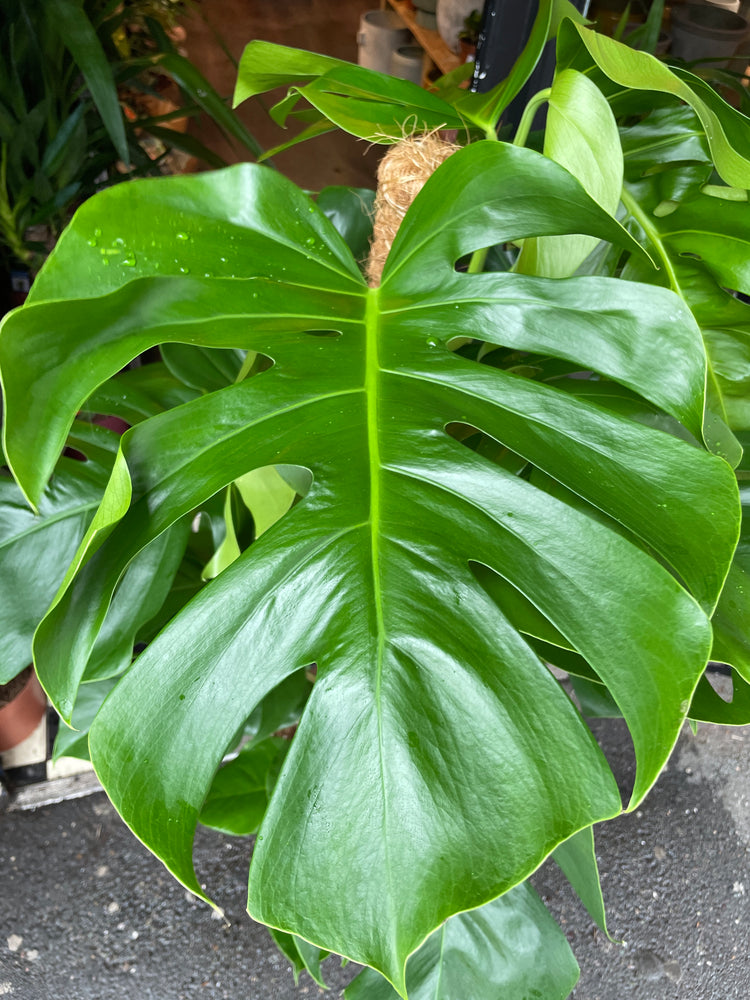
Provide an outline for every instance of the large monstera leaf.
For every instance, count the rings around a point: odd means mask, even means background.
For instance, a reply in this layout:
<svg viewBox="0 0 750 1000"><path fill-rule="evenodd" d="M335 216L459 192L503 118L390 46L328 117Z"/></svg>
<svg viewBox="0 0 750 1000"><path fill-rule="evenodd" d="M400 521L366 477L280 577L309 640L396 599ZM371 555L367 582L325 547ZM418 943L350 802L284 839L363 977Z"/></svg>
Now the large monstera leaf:
<svg viewBox="0 0 750 1000"><path fill-rule="evenodd" d="M36 634L35 653L48 690L67 715L113 592L130 561L154 538L250 470L270 465L309 469L312 484L304 497L199 593L144 651L108 699L91 727L91 758L125 820L188 888L202 893L192 866L192 840L203 801L223 754L256 704L294 671L316 663L317 678L258 835L250 874L249 911L270 926L375 967L405 996L405 960L447 917L485 904L520 882L566 837L621 810L616 783L584 721L476 570L500 579L591 665L616 700L631 730L638 766L631 807L647 792L671 751L711 647L710 622L738 534L739 504L732 470L700 445L706 363L699 331L680 299L662 288L597 278L545 279L513 274L463 274L453 265L468 252L506 240L577 232L639 248L563 168L528 150L483 141L451 156L424 188L401 226L379 288L368 289L342 239L306 195L273 171L248 164L212 175L142 182L109 190L83 207L38 280L32 303L6 321L0 340L6 405L6 455L29 498L36 501L79 402L139 351L164 341L255 351L271 360L268 369L145 421L127 432L103 501L55 605ZM468 337L556 357L620 383L683 423L691 444L521 375L477 362L450 348ZM475 427L581 501L575 504L468 448L453 428Z"/></svg>

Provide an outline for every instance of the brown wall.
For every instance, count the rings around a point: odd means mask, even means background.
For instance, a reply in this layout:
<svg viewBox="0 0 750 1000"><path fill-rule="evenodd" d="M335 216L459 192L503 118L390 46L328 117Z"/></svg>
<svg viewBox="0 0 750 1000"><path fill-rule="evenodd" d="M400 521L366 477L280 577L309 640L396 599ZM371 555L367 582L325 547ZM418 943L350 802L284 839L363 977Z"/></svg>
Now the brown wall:
<svg viewBox="0 0 750 1000"><path fill-rule="evenodd" d="M185 20L188 55L222 96L232 95L235 81L235 69L217 41L214 32L218 33L235 59L239 59L246 44L252 39L261 39L319 52L355 62L357 58L356 34L361 13L378 6L378 0L251 0L201 0L198 13ZM281 171L303 187L316 191L329 184L347 184L374 188L374 171L382 149L369 149L367 143L337 132L314 139L278 156L274 161ZM270 120L257 99L251 99L238 109L238 116L265 149L283 142L298 126L292 125L287 133ZM229 146L213 123L196 121L190 128L203 142L230 162L253 158L246 150ZM266 96L263 101L269 105L273 102ZM274 93L283 97L285 89Z"/></svg>

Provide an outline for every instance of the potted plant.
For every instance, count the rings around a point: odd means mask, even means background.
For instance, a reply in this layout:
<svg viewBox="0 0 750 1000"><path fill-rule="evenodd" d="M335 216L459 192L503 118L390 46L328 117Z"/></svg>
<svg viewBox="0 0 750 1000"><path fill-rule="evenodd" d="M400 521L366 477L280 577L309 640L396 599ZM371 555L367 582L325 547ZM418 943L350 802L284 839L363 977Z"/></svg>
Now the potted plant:
<svg viewBox="0 0 750 1000"><path fill-rule="evenodd" d="M273 116L300 115L309 125L297 142L337 126L368 140L396 143L407 131L455 130L460 145L430 177L401 222L378 285L369 288L347 240L355 227L263 165L243 165L212 174L144 181L106 191L83 205L40 274L27 305L5 320L0 337L7 461L28 501L37 506L82 402L105 388L130 358L158 344L243 353L232 382L146 418L124 433L99 507L33 644L42 684L65 720L73 720L79 692L96 674L96 649L135 565L171 532L187 534L218 501L227 529L207 581L120 676L90 726L89 745L96 772L127 823L188 889L205 898L192 866L192 840L200 819L216 823L215 779L252 806L237 827L259 829L250 872L249 907L295 964L319 978L321 958L331 951L370 966L349 988L348 998L434 997L437 983L463 997L567 997L578 973L569 945L525 880L552 853L596 919L603 920L592 825L637 807L665 764L686 718L736 724L750 721L745 546L741 545L748 310L747 234L750 163L747 122L700 80L591 32L564 2L543 1L529 43L508 78L487 94L468 94L449 78L434 92L323 56L252 42L242 60L236 99L291 85ZM546 664L568 670L584 703L587 690L617 706L633 736L638 772L627 804L583 716ZM559 58L553 86L532 101L512 143L497 141L497 122L554 34ZM719 699L704 673L710 657L732 665L733 701ZM529 147L529 124L542 101L550 105L541 153ZM283 715L300 718L291 740L266 745ZM247 727L253 735L230 773L219 765ZM130 261L103 263L117 245Z"/></svg>
<svg viewBox="0 0 750 1000"><path fill-rule="evenodd" d="M472 10L470 14L464 19L463 27L458 36L459 51L466 61L474 57L481 27L481 12L477 10Z"/></svg>

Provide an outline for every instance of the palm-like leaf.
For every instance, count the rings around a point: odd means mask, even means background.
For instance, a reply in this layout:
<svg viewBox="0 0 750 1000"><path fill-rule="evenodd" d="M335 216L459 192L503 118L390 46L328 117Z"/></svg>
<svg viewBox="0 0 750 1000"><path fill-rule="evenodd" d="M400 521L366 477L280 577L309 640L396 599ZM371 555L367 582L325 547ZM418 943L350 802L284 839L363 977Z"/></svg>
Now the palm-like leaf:
<svg viewBox="0 0 750 1000"><path fill-rule="evenodd" d="M6 397L8 458L29 496L36 499L80 401L137 352L162 340L252 350L272 358L273 368L148 420L126 433L109 488L59 600L37 633L36 654L49 691L67 715L115 586L129 563L154 537L251 469L271 464L307 467L313 475L308 494L201 592L143 653L110 697L91 728L92 758L113 800L136 832L195 893L191 843L201 807L221 756L255 705L288 675L315 661L316 682L262 825L251 870L249 911L270 925L380 969L402 993L406 959L445 918L491 900L520 881L569 835L620 810L620 796L605 760L569 699L472 570L481 563L527 599L594 668L618 702L633 736L639 766L633 804L649 789L673 746L712 641L707 616L718 597L736 540L739 516L735 479L723 459L538 382L470 360L450 350L451 339L466 336L563 358L625 384L701 435L705 362L699 331L679 299L663 289L590 278L553 281L511 274L459 275L453 265L465 253L508 239L582 231L635 249L629 237L562 168L529 151L481 142L452 156L430 181L403 222L379 289L367 289L344 242L311 202L278 174L248 165L215 175L130 185L85 205L36 285L33 304L7 322L0 341ZM582 498L581 509L478 455L445 431L452 423L475 426ZM126 266L102 265L107 247L121 248Z"/></svg>

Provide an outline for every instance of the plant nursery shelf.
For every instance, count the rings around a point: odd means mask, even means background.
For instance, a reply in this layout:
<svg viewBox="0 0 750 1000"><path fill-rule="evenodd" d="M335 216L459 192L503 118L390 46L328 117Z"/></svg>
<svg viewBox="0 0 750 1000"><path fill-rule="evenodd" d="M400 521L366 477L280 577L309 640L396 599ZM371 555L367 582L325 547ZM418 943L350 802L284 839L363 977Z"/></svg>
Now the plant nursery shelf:
<svg viewBox="0 0 750 1000"><path fill-rule="evenodd" d="M431 30L420 26L416 21L416 12L410 0L387 0L389 6L395 10L405 23L419 43L441 72L445 74L457 68L463 61L461 57L449 48L437 31Z"/></svg>

